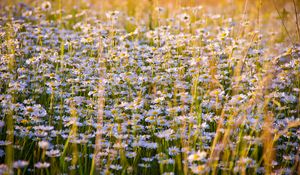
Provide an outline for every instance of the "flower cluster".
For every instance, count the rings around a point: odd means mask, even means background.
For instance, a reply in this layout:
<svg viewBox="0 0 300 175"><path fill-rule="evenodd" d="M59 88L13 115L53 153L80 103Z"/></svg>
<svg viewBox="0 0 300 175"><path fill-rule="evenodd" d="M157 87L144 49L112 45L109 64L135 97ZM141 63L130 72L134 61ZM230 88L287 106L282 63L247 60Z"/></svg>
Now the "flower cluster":
<svg viewBox="0 0 300 175"><path fill-rule="evenodd" d="M126 16L126 12L116 11L99 12L91 10L68 12L54 9L48 1L35 8L24 5L5 8L0 17L0 140L0 172L20 171L37 174L45 173L58 174L70 173L85 174L96 172L103 174L199 174L222 172L259 174L268 173L296 173L299 162L300 126L299 114L300 86L300 45L286 46L286 42L278 43L273 47L266 44L272 35L267 28L264 32L234 33L238 30L252 31L251 25L236 26L240 22L240 17L230 19L223 14L214 13L202 7L186 7L168 17L159 19L159 23L149 28L145 21ZM167 10L158 6L155 10L162 16ZM12 155L12 151L16 160L5 158ZM270 52L281 53L271 56ZM134 26L134 31L127 26ZM55 19L59 16L63 19Z"/></svg>

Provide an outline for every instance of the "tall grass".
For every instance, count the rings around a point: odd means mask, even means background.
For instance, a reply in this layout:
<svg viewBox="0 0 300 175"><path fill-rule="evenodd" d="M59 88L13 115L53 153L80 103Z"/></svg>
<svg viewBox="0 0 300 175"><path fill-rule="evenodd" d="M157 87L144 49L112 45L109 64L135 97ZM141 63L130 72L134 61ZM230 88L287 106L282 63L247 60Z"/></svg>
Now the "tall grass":
<svg viewBox="0 0 300 175"><path fill-rule="evenodd" d="M199 1L195 0L175 1L144 0L140 1L64 1L1 1L0 24L0 60L0 174L164 174L297 174L300 169L299 161L300 61L298 2L265 1Z"/></svg>

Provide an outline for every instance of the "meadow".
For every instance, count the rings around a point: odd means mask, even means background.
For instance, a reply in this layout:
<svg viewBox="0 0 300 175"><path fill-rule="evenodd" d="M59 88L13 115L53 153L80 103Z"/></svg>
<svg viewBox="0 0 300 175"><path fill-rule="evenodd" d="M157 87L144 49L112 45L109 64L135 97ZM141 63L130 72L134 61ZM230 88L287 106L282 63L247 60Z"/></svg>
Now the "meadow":
<svg viewBox="0 0 300 175"><path fill-rule="evenodd" d="M181 175L204 174L208 175L235 174L245 175L250 174L300 174L300 33L299 24L300 2L296 0L164 0L53 0L49 1L27 0L0 0L0 174L73 175L113 174L118 175Z"/></svg>

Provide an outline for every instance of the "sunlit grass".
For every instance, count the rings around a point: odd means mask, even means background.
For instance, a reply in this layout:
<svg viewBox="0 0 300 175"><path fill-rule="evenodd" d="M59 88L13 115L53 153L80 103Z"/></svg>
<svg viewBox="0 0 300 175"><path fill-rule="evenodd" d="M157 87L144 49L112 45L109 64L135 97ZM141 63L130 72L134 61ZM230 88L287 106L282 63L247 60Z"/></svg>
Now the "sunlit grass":
<svg viewBox="0 0 300 175"><path fill-rule="evenodd" d="M164 1L155 0L73 1L1 1L0 22L0 132L0 174L146 174L297 174L300 170L299 156L300 132L300 64L299 3L293 0L289 2L283 1L242 0L222 1L172 0Z"/></svg>

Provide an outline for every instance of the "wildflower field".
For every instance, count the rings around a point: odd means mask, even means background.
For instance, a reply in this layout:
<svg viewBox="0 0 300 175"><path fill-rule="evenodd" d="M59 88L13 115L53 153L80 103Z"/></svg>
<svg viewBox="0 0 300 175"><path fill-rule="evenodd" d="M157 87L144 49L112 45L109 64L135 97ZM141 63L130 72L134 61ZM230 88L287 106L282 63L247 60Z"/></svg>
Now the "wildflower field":
<svg viewBox="0 0 300 175"><path fill-rule="evenodd" d="M300 173L300 0L294 0L48 0L0 0L0 174L73 175L113 174L118 175L181 175L204 174L210 175L233 174L287 174L296 175Z"/></svg>

